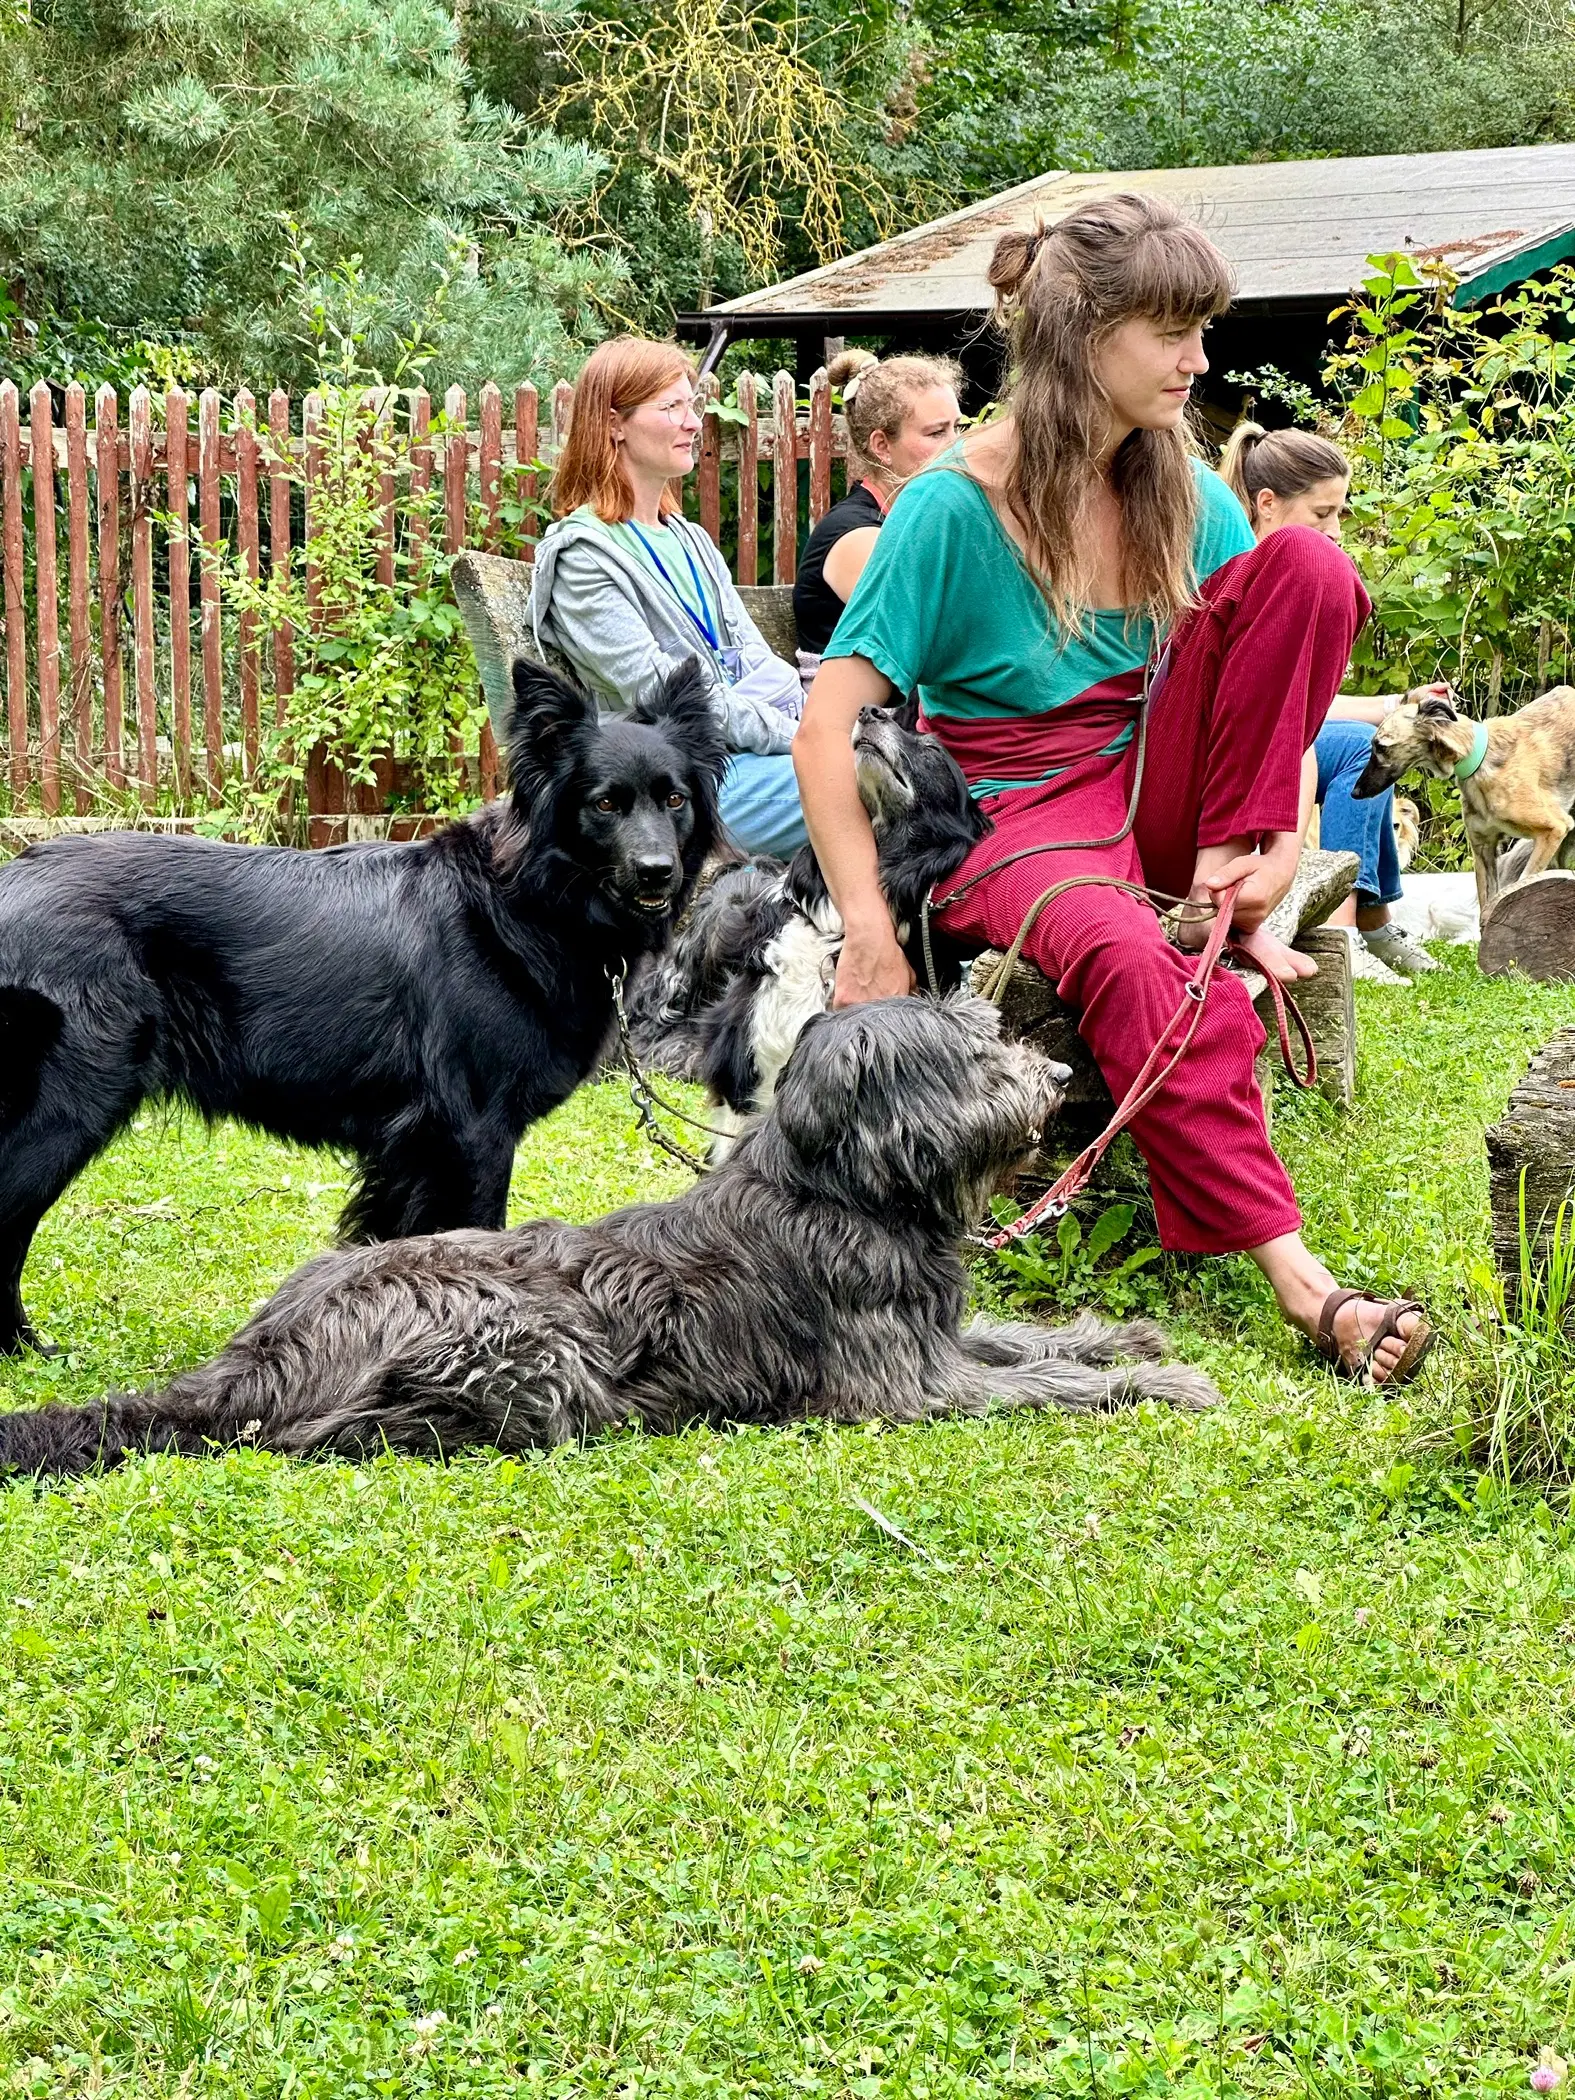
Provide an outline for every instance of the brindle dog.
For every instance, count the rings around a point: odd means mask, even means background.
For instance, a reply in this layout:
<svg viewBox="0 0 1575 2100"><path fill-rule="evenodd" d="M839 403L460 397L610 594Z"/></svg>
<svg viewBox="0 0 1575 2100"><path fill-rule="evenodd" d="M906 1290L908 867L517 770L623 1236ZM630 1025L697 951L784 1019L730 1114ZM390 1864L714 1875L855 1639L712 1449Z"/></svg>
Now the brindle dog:
<svg viewBox="0 0 1575 2100"><path fill-rule="evenodd" d="M1480 724L1460 714L1446 688L1430 687L1409 691L1376 730L1370 757L1352 792L1357 799L1377 796L1413 768L1435 778L1455 778L1460 786L1465 828L1472 851L1480 911L1484 920L1503 886L1540 875L1553 865L1575 865L1575 687L1560 685L1513 714ZM1514 852L1499 861L1499 848L1510 839L1530 841L1529 852Z"/></svg>

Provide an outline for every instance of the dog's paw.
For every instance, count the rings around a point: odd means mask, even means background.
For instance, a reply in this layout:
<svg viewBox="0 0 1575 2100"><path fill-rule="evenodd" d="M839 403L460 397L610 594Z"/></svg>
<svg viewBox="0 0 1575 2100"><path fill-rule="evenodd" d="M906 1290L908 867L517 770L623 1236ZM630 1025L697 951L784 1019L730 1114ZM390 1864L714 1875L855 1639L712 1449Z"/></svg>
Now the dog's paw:
<svg viewBox="0 0 1575 2100"><path fill-rule="evenodd" d="M1212 1381L1202 1372L1185 1365L1171 1364L1151 1370L1141 1378L1142 1397L1163 1401L1182 1411L1201 1412L1223 1404L1223 1397Z"/></svg>

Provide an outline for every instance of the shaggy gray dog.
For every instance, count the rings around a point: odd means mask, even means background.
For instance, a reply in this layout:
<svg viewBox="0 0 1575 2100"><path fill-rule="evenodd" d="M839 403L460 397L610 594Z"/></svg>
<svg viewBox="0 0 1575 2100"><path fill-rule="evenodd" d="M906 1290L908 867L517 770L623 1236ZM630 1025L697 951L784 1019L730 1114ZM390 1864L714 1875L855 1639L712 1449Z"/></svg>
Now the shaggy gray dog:
<svg viewBox="0 0 1575 2100"><path fill-rule="evenodd" d="M1219 1398L1202 1373L1157 1363L1164 1337L1147 1322L1110 1327L1086 1314L1064 1329L964 1319L967 1291L959 1244L997 1186L1034 1152L1066 1071L1000 1037L996 1009L977 999L899 999L822 1015L808 1024L784 1072L772 1110L716 1172L672 1202L632 1207L584 1228L544 1220L504 1233L462 1231L325 1254L299 1270L212 1363L178 1377L164 1393L0 1417L0 1466L23 1472L78 1472L147 1448L196 1454L243 1442L283 1453L452 1452L465 1445L553 1446L626 1425L667 1433L693 1422L779 1424L810 1418L908 1424L1005 1405L1096 1411L1151 1397L1194 1409Z"/></svg>

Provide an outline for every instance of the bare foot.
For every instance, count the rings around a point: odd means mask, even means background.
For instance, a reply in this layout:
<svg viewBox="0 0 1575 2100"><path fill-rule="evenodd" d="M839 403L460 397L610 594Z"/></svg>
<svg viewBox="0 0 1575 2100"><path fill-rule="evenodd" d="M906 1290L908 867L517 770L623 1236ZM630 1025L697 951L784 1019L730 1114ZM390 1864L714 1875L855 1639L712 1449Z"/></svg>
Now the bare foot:
<svg viewBox="0 0 1575 2100"><path fill-rule="evenodd" d="M1233 937L1238 946L1247 953L1265 975L1273 978L1283 985L1289 985L1317 974L1317 964L1311 957L1297 952L1261 926L1248 933L1237 933Z"/></svg>

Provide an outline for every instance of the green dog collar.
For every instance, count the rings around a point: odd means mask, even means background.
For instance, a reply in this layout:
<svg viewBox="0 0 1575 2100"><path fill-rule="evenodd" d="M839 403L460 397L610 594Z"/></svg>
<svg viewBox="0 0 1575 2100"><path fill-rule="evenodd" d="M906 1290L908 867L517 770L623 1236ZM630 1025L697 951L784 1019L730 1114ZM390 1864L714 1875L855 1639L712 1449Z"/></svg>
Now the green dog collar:
<svg viewBox="0 0 1575 2100"><path fill-rule="evenodd" d="M1453 773L1457 782L1464 783L1478 771L1483 763L1488 749L1488 729L1485 722L1478 722L1475 727L1473 746L1469 755L1454 766Z"/></svg>

